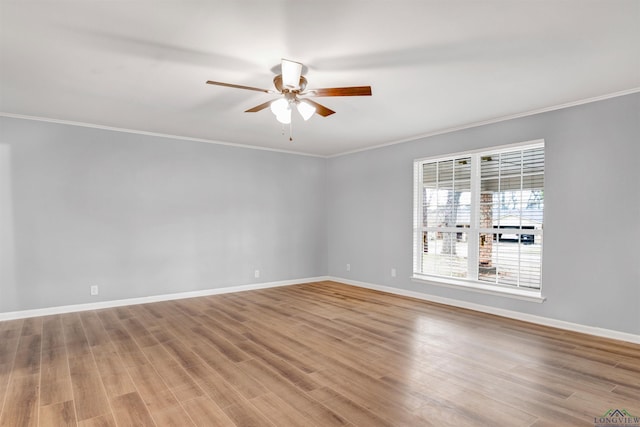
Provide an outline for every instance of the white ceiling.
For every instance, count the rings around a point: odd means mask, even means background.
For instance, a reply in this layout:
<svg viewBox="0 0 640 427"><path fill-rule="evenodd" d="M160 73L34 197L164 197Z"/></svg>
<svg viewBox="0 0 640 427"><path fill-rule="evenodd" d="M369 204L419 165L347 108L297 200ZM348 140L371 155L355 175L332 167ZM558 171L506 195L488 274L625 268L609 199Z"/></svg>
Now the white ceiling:
<svg viewBox="0 0 640 427"><path fill-rule="evenodd" d="M640 88L640 0L362 1L358 0L322 1L285 0L227 1L198 1L0 0L0 113L29 116L323 155L330 155L403 140L458 127L624 91ZM294 116L292 143L268 109L254 114L243 111L274 97L263 93L206 85L208 79L271 89L273 75L282 57L306 64L309 88L372 85L372 97L315 98L338 113L326 118L315 116L307 122Z"/></svg>

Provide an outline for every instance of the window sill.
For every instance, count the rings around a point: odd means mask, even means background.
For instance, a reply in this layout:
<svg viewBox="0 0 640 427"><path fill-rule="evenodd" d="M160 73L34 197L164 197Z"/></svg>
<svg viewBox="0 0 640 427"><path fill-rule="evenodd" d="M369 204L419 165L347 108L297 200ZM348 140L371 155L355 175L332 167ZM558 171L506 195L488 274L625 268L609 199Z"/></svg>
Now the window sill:
<svg viewBox="0 0 640 427"><path fill-rule="evenodd" d="M493 295L539 303L545 302L546 298L541 295L541 291L532 290L514 289L492 285L476 281L466 281L433 276L417 275L413 275L411 281L428 284L452 288Z"/></svg>

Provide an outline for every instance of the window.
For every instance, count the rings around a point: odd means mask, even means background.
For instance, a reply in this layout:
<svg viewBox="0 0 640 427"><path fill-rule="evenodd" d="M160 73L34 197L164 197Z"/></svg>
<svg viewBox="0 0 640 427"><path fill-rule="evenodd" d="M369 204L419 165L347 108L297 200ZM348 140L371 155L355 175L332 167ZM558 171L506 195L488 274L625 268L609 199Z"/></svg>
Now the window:
<svg viewBox="0 0 640 427"><path fill-rule="evenodd" d="M473 287L478 289L526 295L540 295L542 258L544 190L544 141L453 155L442 158L416 160L414 167L415 176L414 245L414 278Z"/></svg>

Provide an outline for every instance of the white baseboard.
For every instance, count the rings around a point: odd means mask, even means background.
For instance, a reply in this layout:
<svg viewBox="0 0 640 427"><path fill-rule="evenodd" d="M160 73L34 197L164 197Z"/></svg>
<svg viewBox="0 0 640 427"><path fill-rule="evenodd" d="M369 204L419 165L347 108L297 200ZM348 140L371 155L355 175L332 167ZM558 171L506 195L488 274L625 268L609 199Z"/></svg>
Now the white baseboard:
<svg viewBox="0 0 640 427"><path fill-rule="evenodd" d="M243 285L232 286L187 292L167 294L117 300L105 301L95 303L79 304L44 308L10 312L0 313L0 321L26 318L92 310L141 304L164 301L199 297L212 295L247 291L299 284L316 282L328 280L327 276L318 277Z"/></svg>
<svg viewBox="0 0 640 427"><path fill-rule="evenodd" d="M534 315L468 302L412 291L391 287L363 282L337 277L329 277L329 280L350 285L423 300L472 310L504 317L575 332L583 333L600 337L630 342L640 344L640 335L633 334L585 325Z"/></svg>
<svg viewBox="0 0 640 427"><path fill-rule="evenodd" d="M552 327L607 338L640 344L640 335L633 334L585 325L493 307L391 287L337 277L327 276L318 277L224 287L204 290L150 296L144 297L53 307L10 312L0 313L0 321L92 310L189 298L262 289L325 281L333 281L350 285L452 306L481 312Z"/></svg>

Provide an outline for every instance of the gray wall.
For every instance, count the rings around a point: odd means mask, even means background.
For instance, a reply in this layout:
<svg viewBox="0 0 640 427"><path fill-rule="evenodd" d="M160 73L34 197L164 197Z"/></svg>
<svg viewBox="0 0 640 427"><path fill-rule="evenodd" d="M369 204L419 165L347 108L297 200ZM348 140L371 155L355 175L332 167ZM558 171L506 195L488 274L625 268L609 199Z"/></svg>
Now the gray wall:
<svg viewBox="0 0 640 427"><path fill-rule="evenodd" d="M328 219L329 275L412 291L634 334L640 334L640 116L640 93L603 101L426 138L408 143L332 158L328 162ZM546 145L545 226L544 233L543 294L548 300L541 304L412 282L412 246L413 160L418 158L544 138ZM391 278L390 268L397 268L398 276ZM351 264L351 271L346 271L346 263Z"/></svg>
<svg viewBox="0 0 640 427"><path fill-rule="evenodd" d="M640 93L571 108L464 130L373 150L327 159L0 117L0 312L129 298L329 275L640 335L640 171ZM412 282L412 162L417 158L542 138L546 141L545 235L543 293L548 299L541 304ZM100 285L99 297L89 297L90 284ZM252 277L255 269L262 270L260 279ZM390 268L397 268L398 276L391 278Z"/></svg>
<svg viewBox="0 0 640 427"><path fill-rule="evenodd" d="M303 156L10 118L0 119L0 312L30 309L208 289L245 284L325 276L327 267L326 226L326 159ZM91 284L100 285L100 295L92 298L88 292ZM254 278L254 269L262 271L259 279Z"/></svg>

